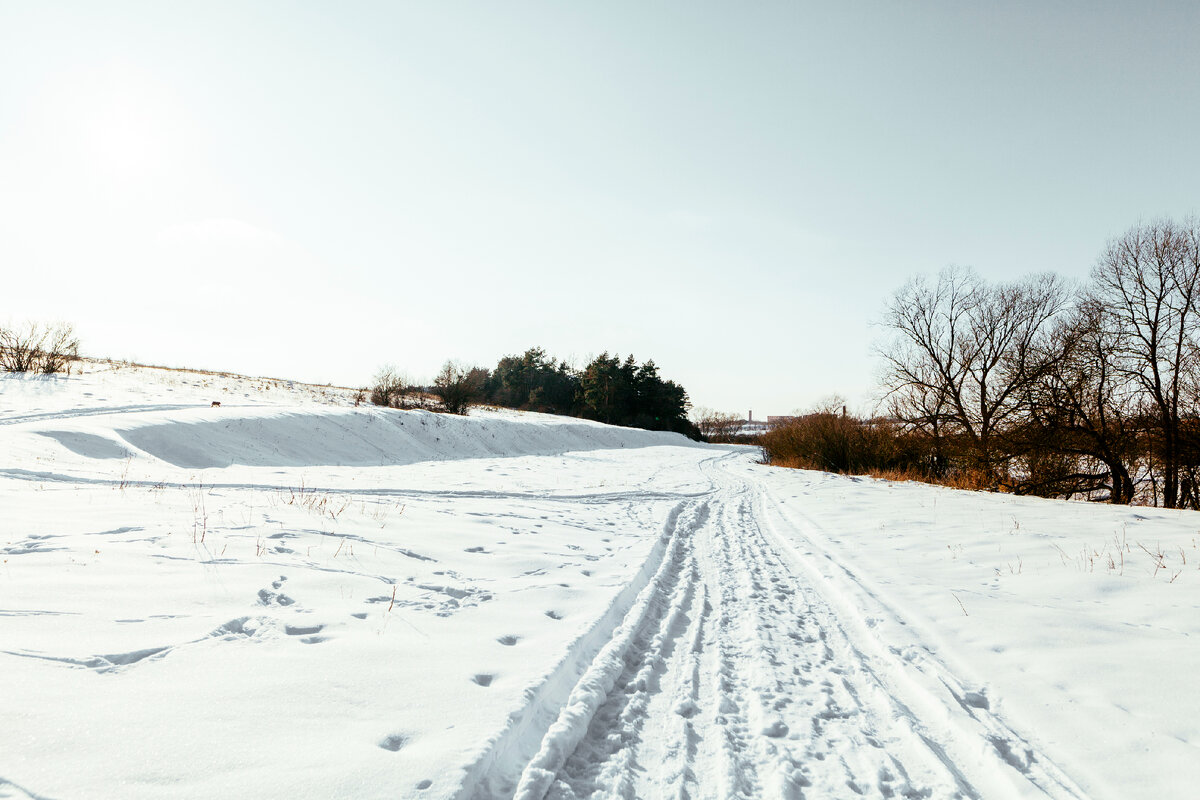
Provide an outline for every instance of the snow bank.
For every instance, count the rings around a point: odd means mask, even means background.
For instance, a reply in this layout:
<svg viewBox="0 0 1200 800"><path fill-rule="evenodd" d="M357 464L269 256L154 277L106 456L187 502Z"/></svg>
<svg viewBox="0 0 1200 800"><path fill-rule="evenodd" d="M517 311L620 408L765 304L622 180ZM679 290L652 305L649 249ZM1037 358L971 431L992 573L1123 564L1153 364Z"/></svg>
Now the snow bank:
<svg viewBox="0 0 1200 800"><path fill-rule="evenodd" d="M499 409L477 408L465 417L353 405L353 391L273 380L149 368L104 368L93 364L86 374L70 376L0 376L0 424L53 441L73 455L89 460L122 459L144 455L181 469L221 469L229 467L373 467L476 458L556 455L569 452L693 444L678 434L617 427L580 419ZM31 445L30 457L50 459L55 455Z"/></svg>
<svg viewBox="0 0 1200 800"><path fill-rule="evenodd" d="M422 411L401 411L381 409L310 409L291 411L210 408L199 411L172 412L170 422L151 421L115 431L124 443L174 466L191 469L222 468L234 465L268 467L341 466L378 466L411 464L423 461L507 456L554 455L575 451L689 444L682 435L614 427L535 414L509 416L485 412L481 416L457 417ZM118 453L119 448L91 447L87 449Z"/></svg>

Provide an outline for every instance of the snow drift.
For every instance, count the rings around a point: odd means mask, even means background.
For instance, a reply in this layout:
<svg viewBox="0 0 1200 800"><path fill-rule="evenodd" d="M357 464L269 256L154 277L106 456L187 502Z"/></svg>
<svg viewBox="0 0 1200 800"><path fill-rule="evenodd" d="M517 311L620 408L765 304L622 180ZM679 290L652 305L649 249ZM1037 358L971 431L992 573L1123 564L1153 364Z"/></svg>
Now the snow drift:
<svg viewBox="0 0 1200 800"><path fill-rule="evenodd" d="M366 409L287 412L213 408L197 412L174 412L172 420L119 428L116 433L124 443L174 466L191 469L222 468L234 465L268 467L405 465L425 461L525 455L544 456L574 451L689 444L682 435L612 427L581 421L564 421L536 414L508 415L484 412L482 416L458 417L427 412ZM120 446L102 447L93 445L86 448L91 452L120 453Z"/></svg>

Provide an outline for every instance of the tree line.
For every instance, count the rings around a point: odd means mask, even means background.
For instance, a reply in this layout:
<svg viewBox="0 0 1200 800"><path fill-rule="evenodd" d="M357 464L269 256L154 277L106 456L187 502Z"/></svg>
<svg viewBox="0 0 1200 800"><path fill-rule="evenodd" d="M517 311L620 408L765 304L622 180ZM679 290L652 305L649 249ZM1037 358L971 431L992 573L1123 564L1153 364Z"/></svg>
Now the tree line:
<svg viewBox="0 0 1200 800"><path fill-rule="evenodd" d="M985 488L1052 497L1082 497L1122 504L1137 502L1176 508L1200 508L1200 221L1166 219L1135 226L1106 245L1085 285L1071 286L1053 273L1005 283L988 282L967 268L948 268L932 279L919 277L907 282L890 300L882 323L891 336L879 351L884 367L885 414L872 419L846 417L827 410L797 420L789 434L796 438L808 426L804 447L785 444L788 433L773 431L763 440L769 456L787 457L808 447L809 459L847 469L898 469L937 480L960 480Z"/></svg>
<svg viewBox="0 0 1200 800"><path fill-rule="evenodd" d="M429 387L412 386L393 368L384 368L377 376L369 396L374 404L403 408L427 407L424 395L434 395L441 410L463 414L472 405L481 404L579 417L624 426L683 433L696 439L700 434L686 416L690 405L686 390L674 381L663 378L652 360L639 364L632 354L624 358L604 352L579 369L549 355L542 348L534 347L519 355L505 355L494 368L464 367L452 361L447 362Z"/></svg>

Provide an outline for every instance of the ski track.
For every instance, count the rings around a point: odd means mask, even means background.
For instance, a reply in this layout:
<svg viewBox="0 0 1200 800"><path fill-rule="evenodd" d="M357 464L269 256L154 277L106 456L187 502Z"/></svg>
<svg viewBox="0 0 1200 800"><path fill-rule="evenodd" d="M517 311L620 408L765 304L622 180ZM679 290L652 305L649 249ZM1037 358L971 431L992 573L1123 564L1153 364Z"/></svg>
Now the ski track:
<svg viewBox="0 0 1200 800"><path fill-rule="evenodd" d="M929 748L956 776L963 787L969 786L957 763L977 763L977 772L988 773L1013 786L1017 796L1050 797L1065 800L1086 800L1084 790L993 710L985 692L971 690L923 644L902 648L870 636L859 640L866 648L852 647L853 658L883 686L892 687L892 701L901 713L923 729L913 708L934 709L941 707L960 711L938 721L936 733L922 729L920 735ZM841 623L871 627L863 617L868 613L891 614L886 603L868 583L806 531L821 531L803 512L785 508L764 492L759 497L771 537L806 577L840 596ZM783 523L787 529L799 533L806 547L834 568L834 582L825 577L812 561L804 562L793 546L786 543L772 527L773 522ZM962 746L965 741L977 744L976 752ZM977 796L968 788L968 796Z"/></svg>
<svg viewBox="0 0 1200 800"><path fill-rule="evenodd" d="M968 798L1061 796L1030 774L1033 751L1008 752L1009 737L997 737L998 719L976 732L975 750L991 761L983 771L1010 772L983 792L975 788L935 736L881 681L871 664L845 633L834 610L790 562L773 532L760 526L764 500L752 485L731 475L716 458L703 466L714 487L706 497L682 502L662 563L610 644L596 657L543 737L539 752L526 762L517 786L495 795L528 800L758 798ZM958 699L963 711L972 717L980 711Z"/></svg>
<svg viewBox="0 0 1200 800"><path fill-rule="evenodd" d="M0 425L15 425L30 422L40 422L75 419L85 417L119 415L139 413L182 410L207 407L202 403L195 402L184 404L150 404L67 409L49 412L0 417Z"/></svg>
<svg viewBox="0 0 1200 800"><path fill-rule="evenodd" d="M398 488L376 487L365 489L341 486L305 486L298 488L308 494L390 498L425 498L444 501L460 499L527 500L548 500L600 505L621 501L649 502L703 496L706 492L668 491L653 491L649 490L576 494L545 491L529 492L490 490L442 490L411 487ZM0 468L0 477L34 483L42 483L146 489L162 488L163 484L187 488L187 483L129 479L97 478L45 471L34 471L17 468ZM205 490L284 491L297 488L294 484L283 483L209 482L200 481L189 485L203 485Z"/></svg>

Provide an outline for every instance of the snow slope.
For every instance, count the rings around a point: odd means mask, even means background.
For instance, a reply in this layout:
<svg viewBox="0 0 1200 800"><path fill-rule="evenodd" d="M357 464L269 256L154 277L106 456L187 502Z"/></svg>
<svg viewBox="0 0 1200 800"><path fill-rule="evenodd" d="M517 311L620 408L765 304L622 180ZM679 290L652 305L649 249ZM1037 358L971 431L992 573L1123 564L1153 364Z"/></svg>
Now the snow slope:
<svg viewBox="0 0 1200 800"><path fill-rule="evenodd" d="M0 797L523 797L775 797L1184 798L1200 783L1200 705L1188 682L1199 666L1200 520L1194 514L1053 503L765 468L748 448L701 447L678 437L542 415L479 411L466 418L355 407L349 392L280 381L92 365L84 375L50 378L0 377L0 694Z"/></svg>

